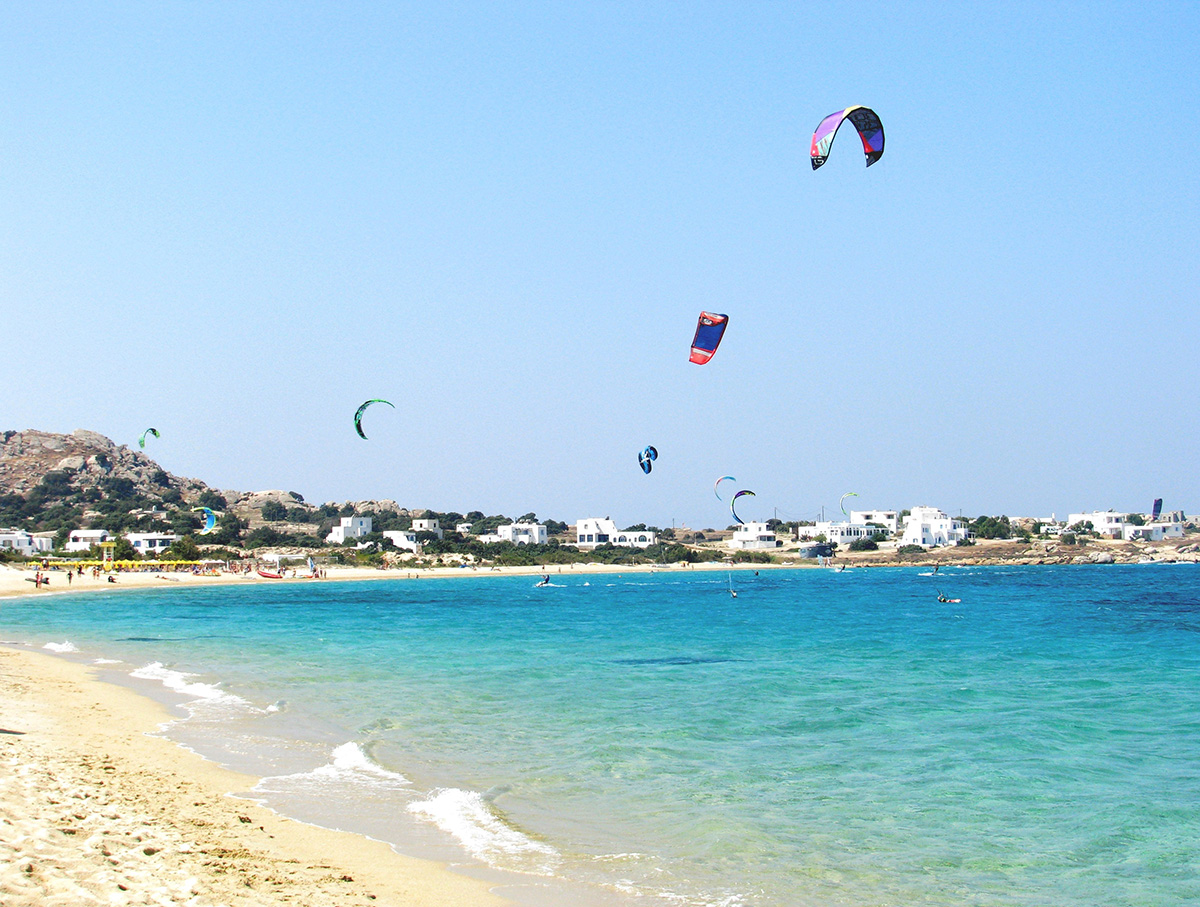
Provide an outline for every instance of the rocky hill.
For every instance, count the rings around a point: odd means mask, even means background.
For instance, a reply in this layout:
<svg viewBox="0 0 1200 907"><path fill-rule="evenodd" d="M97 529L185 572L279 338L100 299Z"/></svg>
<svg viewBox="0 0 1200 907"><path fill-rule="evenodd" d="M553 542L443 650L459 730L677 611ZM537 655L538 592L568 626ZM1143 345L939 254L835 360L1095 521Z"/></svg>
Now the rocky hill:
<svg viewBox="0 0 1200 907"><path fill-rule="evenodd" d="M115 443L107 437L92 431L79 430L67 435L31 430L21 432L7 431L0 433L0 495L28 495L39 486L43 486L48 475L59 474L61 483L78 492L93 489L103 492L118 486L126 493L122 496L190 503L209 487L197 479L177 477L169 473L143 453Z"/></svg>

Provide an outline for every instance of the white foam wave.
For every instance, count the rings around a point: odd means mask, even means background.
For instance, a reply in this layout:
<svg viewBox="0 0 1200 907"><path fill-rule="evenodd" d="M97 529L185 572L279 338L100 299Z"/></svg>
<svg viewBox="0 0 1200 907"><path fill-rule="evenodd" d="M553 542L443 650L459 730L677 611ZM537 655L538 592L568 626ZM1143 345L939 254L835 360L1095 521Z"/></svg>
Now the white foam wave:
<svg viewBox="0 0 1200 907"><path fill-rule="evenodd" d="M402 774L389 771L376 763L354 742L349 742L334 749L331 755L331 763L316 770L314 774L336 777L368 776L408 786L409 782Z"/></svg>
<svg viewBox="0 0 1200 907"><path fill-rule="evenodd" d="M132 677L159 681L167 688L179 693L193 697L199 700L235 700L244 702L240 698L225 692L215 685L190 681L188 678L195 677L196 675L166 668L161 662L154 662L131 672Z"/></svg>
<svg viewBox="0 0 1200 907"><path fill-rule="evenodd" d="M79 652L78 648L68 641L60 643L49 642L42 647L47 650L59 653L68 653Z"/></svg>
<svg viewBox="0 0 1200 907"><path fill-rule="evenodd" d="M429 799L411 804L408 809L416 815L424 817L455 838L474 856L491 864L512 869L515 856L521 870L550 875L559 861L559 853L551 847L532 838L506 823L492 809L480 793L456 789L440 789L435 791Z"/></svg>
<svg viewBox="0 0 1200 907"><path fill-rule="evenodd" d="M105 658L98 658L93 661L93 664L102 665L119 664L121 661L112 659Z"/></svg>
<svg viewBox="0 0 1200 907"><path fill-rule="evenodd" d="M247 700L223 690L216 685L189 680L197 675L166 668L161 662L155 662L130 672L131 677L157 681L170 690L192 698L183 705L191 719L224 720L231 717L257 711Z"/></svg>
<svg viewBox="0 0 1200 907"><path fill-rule="evenodd" d="M387 770L376 763L353 741L334 748L328 763L310 771L286 775L279 775L263 778L255 789L262 792L276 792L286 789L292 790L314 787L326 790L332 787L361 787L365 785L377 790L409 788L411 783L401 774Z"/></svg>

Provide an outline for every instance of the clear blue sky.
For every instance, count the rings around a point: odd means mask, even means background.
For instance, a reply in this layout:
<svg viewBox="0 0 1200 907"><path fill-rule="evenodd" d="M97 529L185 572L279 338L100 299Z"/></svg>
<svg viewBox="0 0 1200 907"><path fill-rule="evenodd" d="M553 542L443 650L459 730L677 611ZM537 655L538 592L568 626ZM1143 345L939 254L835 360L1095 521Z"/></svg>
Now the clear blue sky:
<svg viewBox="0 0 1200 907"><path fill-rule="evenodd" d="M951 513L1033 515L1092 509L1200 508L1196 476L1198 315L1197 4L522 3L149 3L8 4L0 12L0 239L4 380L0 428L93 429L130 445L151 424L163 433L147 450L168 469L224 488L296 490L312 501L392 497L407 506L557 518L610 515L618 522L725 526L730 518L710 489L723 473L756 492L742 516L810 518L852 489L863 507L939 506ZM868 171L855 135L843 131L820 172L808 165L809 137L822 116L853 103L874 107L886 125L887 153ZM730 314L724 345L707 367L688 364L688 346L701 309ZM367 442L353 434L353 410L371 396L398 404L367 413ZM647 443L661 453L650 477L635 462Z"/></svg>

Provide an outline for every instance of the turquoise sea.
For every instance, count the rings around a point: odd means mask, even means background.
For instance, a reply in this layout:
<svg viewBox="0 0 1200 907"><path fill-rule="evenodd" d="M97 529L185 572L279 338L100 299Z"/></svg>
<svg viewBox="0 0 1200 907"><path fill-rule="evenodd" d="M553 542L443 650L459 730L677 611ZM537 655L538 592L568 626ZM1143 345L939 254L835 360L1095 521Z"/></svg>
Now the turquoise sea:
<svg viewBox="0 0 1200 907"><path fill-rule="evenodd" d="M163 733L215 759L265 778L254 793L286 814L392 841L401 851L444 859L508 883L506 893L529 905L965 905L1158 907L1200 903L1200 568L1181 565L918 569L688 571L617 575L556 574L550 587L534 588L534 578L493 576L366 582L318 582L29 598L0 604L0 639L102 665L106 676L178 705L180 718Z"/></svg>

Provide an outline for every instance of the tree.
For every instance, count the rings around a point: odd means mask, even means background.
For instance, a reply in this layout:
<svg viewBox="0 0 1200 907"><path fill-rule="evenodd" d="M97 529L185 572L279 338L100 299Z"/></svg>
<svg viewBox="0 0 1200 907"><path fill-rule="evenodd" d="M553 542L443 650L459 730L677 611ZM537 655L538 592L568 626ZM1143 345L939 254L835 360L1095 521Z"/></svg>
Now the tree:
<svg viewBox="0 0 1200 907"><path fill-rule="evenodd" d="M261 508L261 515L263 520L270 522L274 522L286 520L288 516L287 508L282 504L276 501L268 501L264 502Z"/></svg>
<svg viewBox="0 0 1200 907"><path fill-rule="evenodd" d="M114 540L113 556L114 560L132 560L139 559L139 555L129 540L123 536L117 536Z"/></svg>
<svg viewBox="0 0 1200 907"><path fill-rule="evenodd" d="M207 507L211 510L229 510L229 501L225 500L223 494L218 494L210 488L205 488L199 495L195 502L200 506Z"/></svg>
<svg viewBox="0 0 1200 907"><path fill-rule="evenodd" d="M165 553L165 559L184 560L194 561L200 559L201 553L196 543L191 535L185 535L173 542Z"/></svg>
<svg viewBox="0 0 1200 907"><path fill-rule="evenodd" d="M872 551L878 549L878 543L872 538L862 538L854 541L849 544L849 551Z"/></svg>

